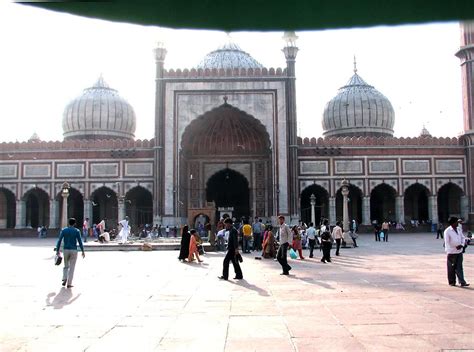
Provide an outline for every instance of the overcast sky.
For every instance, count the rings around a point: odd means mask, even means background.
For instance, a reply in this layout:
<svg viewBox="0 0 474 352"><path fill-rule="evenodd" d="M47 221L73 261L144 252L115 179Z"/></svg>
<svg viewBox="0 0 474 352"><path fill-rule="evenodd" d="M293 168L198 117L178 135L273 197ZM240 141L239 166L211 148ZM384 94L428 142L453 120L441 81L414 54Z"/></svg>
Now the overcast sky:
<svg viewBox="0 0 474 352"><path fill-rule="evenodd" d="M227 41L225 33L214 31L173 30L96 20L47 11L17 4L0 2L0 106L2 117L0 141L25 141L36 131L42 140L62 140L62 115L66 105L94 83L101 73L107 83L132 105L137 117L136 139L153 139L154 111L154 86L155 64L152 51L157 41L163 41L168 51L165 68L191 68L196 66L206 54ZM357 58L358 75L390 99L395 111L395 136L418 136L424 123L433 136L458 136L462 131L462 96L460 62L454 55L460 44L459 23L446 23L416 26L378 27L363 29L298 32L297 81L297 110L300 136L320 137L322 133L321 120L325 105L349 79L353 73L353 55ZM236 32L230 36L238 45L266 67L285 67L282 32Z"/></svg>

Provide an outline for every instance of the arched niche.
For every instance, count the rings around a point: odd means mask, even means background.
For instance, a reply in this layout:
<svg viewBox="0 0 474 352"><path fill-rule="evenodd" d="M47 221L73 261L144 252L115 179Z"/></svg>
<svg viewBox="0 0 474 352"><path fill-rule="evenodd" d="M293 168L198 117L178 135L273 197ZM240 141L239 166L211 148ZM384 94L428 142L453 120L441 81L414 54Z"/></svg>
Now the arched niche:
<svg viewBox="0 0 474 352"><path fill-rule="evenodd" d="M328 191L324 188L318 185L314 184L305 188L301 193L300 201L301 209L301 220L307 224L311 223L311 203L310 198L313 193L315 197L315 224L316 226L320 224L322 218L329 218L329 195Z"/></svg>
<svg viewBox="0 0 474 352"><path fill-rule="evenodd" d="M125 213L129 216L130 220L130 225L137 226L141 228L146 224L153 225L153 197L150 191L141 186L136 186L128 191L125 196Z"/></svg>
<svg viewBox="0 0 474 352"><path fill-rule="evenodd" d="M22 197L25 202L26 216L26 226L29 227L36 228L40 226L44 226L49 227L49 209L50 203L48 194L43 190L38 187L31 189Z"/></svg>
<svg viewBox="0 0 474 352"><path fill-rule="evenodd" d="M462 217L461 202L461 197L463 196L463 192L461 188L457 185L453 183L449 182L440 187L437 193L438 214L438 218L440 222L444 222L446 223L451 216Z"/></svg>
<svg viewBox="0 0 474 352"><path fill-rule="evenodd" d="M409 220L418 220L420 223L429 220L428 197L430 193L427 187L419 183L414 183L407 188L404 193L404 210L405 218Z"/></svg>
<svg viewBox="0 0 474 352"><path fill-rule="evenodd" d="M4 228L14 228L16 223L16 206L15 195L9 190L5 188L0 187L0 229Z"/></svg>
<svg viewBox="0 0 474 352"><path fill-rule="evenodd" d="M98 224L101 220L105 220L107 229L114 228L117 226L118 220L118 202L116 193L108 187L102 186L94 191L91 195L91 201L93 209L93 216L92 223Z"/></svg>
<svg viewBox="0 0 474 352"><path fill-rule="evenodd" d="M76 227L81 229L84 219L84 202L82 193L78 190L71 187L69 190L69 195L67 199L67 213L66 218L70 218L72 217L76 219ZM58 219L62 219L63 203L63 198L60 191L56 197L59 205L58 210L59 215Z"/></svg>
<svg viewBox="0 0 474 352"><path fill-rule="evenodd" d="M396 190L392 187L387 184L383 183L373 188L371 192L370 199L370 217L371 221L377 221L379 224L386 220L391 221L395 221L395 206Z"/></svg>
<svg viewBox="0 0 474 352"><path fill-rule="evenodd" d="M358 224L362 222L362 201L363 193L361 189L354 185L350 184L349 187L348 202L349 220L356 220ZM340 187L336 193L336 221L343 221L343 196Z"/></svg>

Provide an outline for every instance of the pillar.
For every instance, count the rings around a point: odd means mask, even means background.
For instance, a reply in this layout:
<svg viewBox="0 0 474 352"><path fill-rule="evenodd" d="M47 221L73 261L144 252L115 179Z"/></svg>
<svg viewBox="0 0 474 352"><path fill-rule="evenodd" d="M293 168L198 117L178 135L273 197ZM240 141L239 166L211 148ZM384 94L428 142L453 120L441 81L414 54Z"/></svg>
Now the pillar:
<svg viewBox="0 0 474 352"><path fill-rule="evenodd" d="M334 224L336 219L336 198L334 197L329 197L329 224Z"/></svg>
<svg viewBox="0 0 474 352"><path fill-rule="evenodd" d="M370 197L368 196L364 196L362 199L362 224L365 225L371 225L370 212Z"/></svg>
<svg viewBox="0 0 474 352"><path fill-rule="evenodd" d="M63 197L62 204L62 208L61 225L60 223L61 228L69 226L68 225L68 218L67 209L69 192L64 192L64 189L61 195Z"/></svg>
<svg viewBox="0 0 474 352"><path fill-rule="evenodd" d="M433 195L432 195L428 197L429 219L430 218L433 224L437 224L439 220L438 217L438 211L437 196Z"/></svg>
<svg viewBox="0 0 474 352"><path fill-rule="evenodd" d="M120 196L118 200L118 221L120 221L124 219L125 217L125 200L123 196Z"/></svg>
<svg viewBox="0 0 474 352"><path fill-rule="evenodd" d="M403 224L405 223L404 204L404 196L397 196L395 201L396 221L399 223Z"/></svg>
<svg viewBox="0 0 474 352"><path fill-rule="evenodd" d="M343 184L341 192L343 197L343 231L348 233L349 229L349 219L348 202L348 198L349 190L346 184Z"/></svg>
<svg viewBox="0 0 474 352"><path fill-rule="evenodd" d="M289 212L292 219L299 219L299 206L298 197L299 193L298 186L298 182L297 129L296 95L296 86L295 82L296 78L295 67L295 61L298 51L296 44L297 37L294 32L286 32L283 38L286 42L286 45L282 50L285 56L287 67L286 92L287 121L288 141L288 171L289 187L288 191L289 199Z"/></svg>
<svg viewBox="0 0 474 352"><path fill-rule="evenodd" d="M26 202L23 200L17 200L16 203L16 224L15 228L20 229L24 229L26 226Z"/></svg>
<svg viewBox="0 0 474 352"><path fill-rule="evenodd" d="M468 219L470 229L474 224L474 21L464 21L460 23L461 29L461 35L460 50L455 54L460 60L462 83L464 131L464 139L466 160L467 182L466 192L467 196L467 214L462 207L461 215L464 219Z"/></svg>
<svg viewBox="0 0 474 352"><path fill-rule="evenodd" d="M59 228L59 222L58 224L59 214L59 206L58 208L59 202L55 199L51 199L53 200L50 200L49 221L49 228Z"/></svg>
<svg viewBox="0 0 474 352"><path fill-rule="evenodd" d="M93 222L92 215L92 205L90 200L88 199L84 199L84 220L87 218L91 219L90 220L90 224L91 226Z"/></svg>
<svg viewBox="0 0 474 352"><path fill-rule="evenodd" d="M469 199L467 196L463 195L460 199L460 213L461 217L465 222L468 218L469 214Z"/></svg>
<svg viewBox="0 0 474 352"><path fill-rule="evenodd" d="M161 218L164 210L163 203L165 187L164 186L164 175L165 163L163 155L164 151L164 121L165 117L164 100L164 89L165 85L164 80L164 62L167 52L162 43L158 43L157 47L154 51L156 64L155 93L155 108L154 155L154 179L153 202L153 222L156 224L162 224L162 219ZM120 210L119 215L120 220L124 218L120 216Z"/></svg>
<svg viewBox="0 0 474 352"><path fill-rule="evenodd" d="M313 224L314 225L316 224L315 219L315 213L316 197L312 193L310 197L311 211L311 221Z"/></svg>

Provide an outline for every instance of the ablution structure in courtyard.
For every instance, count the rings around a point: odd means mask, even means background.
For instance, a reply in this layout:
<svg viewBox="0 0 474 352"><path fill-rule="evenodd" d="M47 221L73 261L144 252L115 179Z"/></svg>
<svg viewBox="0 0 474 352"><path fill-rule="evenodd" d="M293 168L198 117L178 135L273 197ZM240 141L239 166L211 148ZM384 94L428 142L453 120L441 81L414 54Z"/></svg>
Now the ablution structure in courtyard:
<svg viewBox="0 0 474 352"><path fill-rule="evenodd" d="M316 222L322 217L329 217L331 224L343 217L341 181L348 180L349 217L364 225L384 219L408 224L411 220L439 222L446 220L452 214L474 222L472 189L474 183L472 145L474 141L473 89L474 23L466 22L461 25L461 47L457 55L460 59L463 78L464 135L451 138L433 138L425 128L417 138L393 138L395 115L390 100L361 78L356 68L348 81L327 104L323 114L324 135L303 139L297 136L297 118L295 82L295 68L298 50L293 33L287 33L283 51L287 67L274 69L265 67L234 43L229 42L210 53L193 69L166 70L165 66L167 50L161 46L155 49L156 81L155 137L151 140L134 140L136 117L131 105L101 78L66 106L63 118L64 141L43 142L35 135L27 142L2 143L0 150L0 228L13 229L35 228L42 225L58 229L64 212L77 218L79 224L88 216L94 224L107 217L110 227L127 214L133 224L194 225L197 219L212 222L225 213L234 216L258 216L269 221L279 214L285 214L291 223L311 220L310 201L314 194Z"/></svg>

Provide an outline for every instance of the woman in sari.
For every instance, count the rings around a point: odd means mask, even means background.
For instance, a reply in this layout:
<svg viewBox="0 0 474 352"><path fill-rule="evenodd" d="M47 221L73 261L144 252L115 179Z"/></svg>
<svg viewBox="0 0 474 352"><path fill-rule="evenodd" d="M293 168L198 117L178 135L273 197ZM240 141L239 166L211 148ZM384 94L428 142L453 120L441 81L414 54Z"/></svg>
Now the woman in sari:
<svg viewBox="0 0 474 352"><path fill-rule="evenodd" d="M178 259L183 262L189 257L190 237L189 229L187 225L185 225L182 230L181 237L181 242L180 251Z"/></svg>
<svg viewBox="0 0 474 352"><path fill-rule="evenodd" d="M193 228L190 232L191 237L190 235L189 252L188 261L191 262L194 260L194 254L199 262L203 262L202 261L199 256L198 246L199 236L196 230L194 229Z"/></svg>
<svg viewBox="0 0 474 352"><path fill-rule="evenodd" d="M298 226L296 224L292 229L293 239L292 248L296 251L297 251L301 260L306 259L303 257L302 250L302 243L300 230Z"/></svg>
<svg viewBox="0 0 474 352"><path fill-rule="evenodd" d="M265 232L263 242L263 247L262 256L265 258L275 258L276 253L275 248L275 239L271 229L273 229L271 225L268 225L267 229Z"/></svg>

